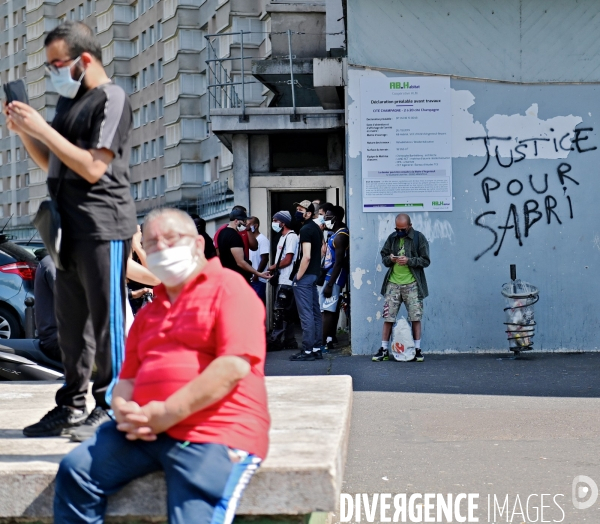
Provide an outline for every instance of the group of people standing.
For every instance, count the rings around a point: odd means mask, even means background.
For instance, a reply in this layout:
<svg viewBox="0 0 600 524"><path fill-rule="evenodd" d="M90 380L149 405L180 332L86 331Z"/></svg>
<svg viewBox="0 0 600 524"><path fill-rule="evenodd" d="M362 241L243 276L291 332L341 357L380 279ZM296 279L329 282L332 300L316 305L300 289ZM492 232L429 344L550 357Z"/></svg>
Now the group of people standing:
<svg viewBox="0 0 600 524"><path fill-rule="evenodd" d="M269 281L274 290L273 313L273 328L268 339L268 350L298 349L294 331L299 319L302 330L302 350L290 357L294 361L311 361L323 358L323 351L333 349L339 317L342 291L347 283L349 264L349 231L343 221L345 213L343 207L304 200L295 204L294 216L287 210L280 210L273 215L271 224L272 234L279 236L273 259L270 260L270 241L261 231L258 217L248 216L245 207L235 206L230 213L229 222L216 231L213 242L222 266L241 274L265 304Z"/></svg>

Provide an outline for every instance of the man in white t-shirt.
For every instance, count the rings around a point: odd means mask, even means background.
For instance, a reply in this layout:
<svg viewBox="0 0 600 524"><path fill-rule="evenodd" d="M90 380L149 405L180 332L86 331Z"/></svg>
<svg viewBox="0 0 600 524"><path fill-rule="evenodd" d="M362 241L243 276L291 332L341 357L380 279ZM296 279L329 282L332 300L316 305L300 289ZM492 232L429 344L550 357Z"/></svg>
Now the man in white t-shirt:
<svg viewBox="0 0 600 524"><path fill-rule="evenodd" d="M275 233L281 233L276 250L274 263L267 270L273 275L278 274L279 278L274 305L273 316L273 329L268 340L267 347L268 352L284 349L297 349L297 344L294 333L295 303L292 285L291 273L298 254L298 236L290 229L292 220L291 214L287 211L279 211L273 216L272 228Z"/></svg>
<svg viewBox="0 0 600 524"><path fill-rule="evenodd" d="M249 217L247 220L247 233L256 239L258 246L257 250L250 250L249 253L252 267L260 273L262 273L268 265L269 259L270 244L268 238L259 231L260 223L258 217ZM253 275L250 281L251 286L255 291L264 304L266 304L266 286L267 280Z"/></svg>

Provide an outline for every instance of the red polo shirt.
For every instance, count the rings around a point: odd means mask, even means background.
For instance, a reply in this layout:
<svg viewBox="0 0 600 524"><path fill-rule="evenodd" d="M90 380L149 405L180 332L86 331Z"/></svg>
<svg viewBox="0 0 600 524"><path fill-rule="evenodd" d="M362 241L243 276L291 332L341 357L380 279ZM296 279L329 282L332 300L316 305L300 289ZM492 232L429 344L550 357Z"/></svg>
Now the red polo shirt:
<svg viewBox="0 0 600 524"><path fill-rule="evenodd" d="M266 457L268 446L269 417L264 377L264 366L266 351L265 328L265 308L254 291L239 274L222 267L218 259L214 257L197 277L188 283L174 304L170 303L163 285L154 288L154 300L138 313L127 339L125 360L120 375L120 379L135 379L133 400L142 406L153 400L163 401L197 376L217 357L228 355L246 357L251 365L251 372L222 400L195 413L166 432L175 439L199 443L217 443L252 453L262 458Z"/></svg>

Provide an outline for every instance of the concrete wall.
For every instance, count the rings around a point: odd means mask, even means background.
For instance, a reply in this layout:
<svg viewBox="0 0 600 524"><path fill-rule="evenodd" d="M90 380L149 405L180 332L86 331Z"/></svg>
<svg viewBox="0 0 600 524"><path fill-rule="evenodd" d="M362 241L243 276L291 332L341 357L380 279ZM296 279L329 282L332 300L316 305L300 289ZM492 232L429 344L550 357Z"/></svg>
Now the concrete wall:
<svg viewBox="0 0 600 524"><path fill-rule="evenodd" d="M452 151L454 208L453 212L413 213L413 225L430 240L432 264L426 271L431 295L425 301L423 347L427 350L507 350L501 285L509 280L509 264L516 264L518 276L540 287L541 300L536 307L537 333L534 348L546 350L600 348L600 334L597 310L600 303L600 209L598 205L600 148L600 86L592 84L532 85L452 79ZM348 103L348 185L351 240L352 344L355 354L372 353L380 346L383 302L380 289L384 275L379 252L388 234L393 231L394 214L362 213L359 81L365 75L404 76L400 74L352 67L349 72ZM363 0L349 1L350 56L374 56L381 48L391 48L406 28L403 22L394 32L373 31L368 34L356 30L365 13ZM521 162L513 147L513 165L508 141L493 142L489 159L483 141L466 138L492 136L527 138L548 137L550 142L539 142L538 155L531 146ZM398 13L402 2L381 1L376 25ZM403 67L403 54L379 55L378 65ZM466 50L461 59L467 63L480 48L466 36L460 44ZM541 49L536 59L550 70L555 65ZM450 17L445 33L458 33L458 26ZM572 71L574 81L588 73L581 66ZM436 61L440 56L423 54L422 59ZM570 20L570 2L562 16ZM588 33L578 33L578 38L592 38ZM475 77L483 68L471 70ZM576 135L587 140L574 142ZM555 42L557 48L569 42ZM499 158L493 154L499 144Z"/></svg>

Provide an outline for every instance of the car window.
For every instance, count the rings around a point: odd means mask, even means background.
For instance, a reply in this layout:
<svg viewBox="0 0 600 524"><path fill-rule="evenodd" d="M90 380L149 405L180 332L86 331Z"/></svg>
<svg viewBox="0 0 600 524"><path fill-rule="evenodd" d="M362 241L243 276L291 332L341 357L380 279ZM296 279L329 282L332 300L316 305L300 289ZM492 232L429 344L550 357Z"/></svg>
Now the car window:
<svg viewBox="0 0 600 524"><path fill-rule="evenodd" d="M8 241L0 244L0 255L2 254L7 255L19 261L27 261L36 262L37 260L35 256L30 252L22 247ZM0 263L2 263L1 258ZM11 262L12 260L7 261Z"/></svg>

